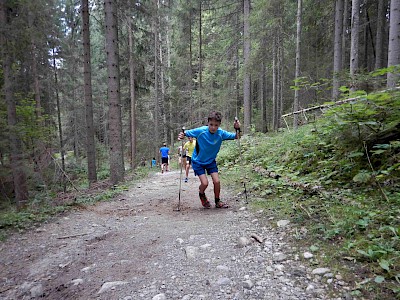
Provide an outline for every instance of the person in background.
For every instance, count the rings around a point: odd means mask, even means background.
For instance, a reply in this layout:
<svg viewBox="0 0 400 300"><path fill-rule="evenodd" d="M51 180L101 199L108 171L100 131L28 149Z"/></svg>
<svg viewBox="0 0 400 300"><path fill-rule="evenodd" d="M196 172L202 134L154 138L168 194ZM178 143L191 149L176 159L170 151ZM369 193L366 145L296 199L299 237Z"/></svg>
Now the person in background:
<svg viewBox="0 0 400 300"><path fill-rule="evenodd" d="M196 140L191 137L189 137L187 142L184 144L183 148L186 152L186 164L185 169L186 173L185 182L188 182L188 177L191 164L191 161L194 149L196 144Z"/></svg>
<svg viewBox="0 0 400 300"><path fill-rule="evenodd" d="M161 173L164 173L164 168L166 172L168 172L169 160L169 150L170 150L167 146L165 142L163 143L163 147L160 148L161 158Z"/></svg>
<svg viewBox="0 0 400 300"><path fill-rule="evenodd" d="M178 157L179 165L182 165L180 166L185 167L186 163L186 151L182 145L181 144L178 148Z"/></svg>
<svg viewBox="0 0 400 300"><path fill-rule="evenodd" d="M206 171L210 175L213 181L214 186L215 208L228 208L227 204L221 201L220 196L220 190L221 188L216 161L216 157L224 140L231 140L240 138L240 122L236 119L234 123L234 127L237 133L228 132L220 128L222 117L221 112L211 111L208 117L208 125L189 130L179 133L178 138L180 141L186 136L196 138L196 145L191 160L193 169L195 173L199 178L200 182L199 191L199 195L203 208L210 208L211 205L205 193L205 191L208 186L208 180L206 175Z"/></svg>
<svg viewBox="0 0 400 300"><path fill-rule="evenodd" d="M156 159L155 158L154 156L151 161L151 165L152 169L154 167L156 167L157 163Z"/></svg>

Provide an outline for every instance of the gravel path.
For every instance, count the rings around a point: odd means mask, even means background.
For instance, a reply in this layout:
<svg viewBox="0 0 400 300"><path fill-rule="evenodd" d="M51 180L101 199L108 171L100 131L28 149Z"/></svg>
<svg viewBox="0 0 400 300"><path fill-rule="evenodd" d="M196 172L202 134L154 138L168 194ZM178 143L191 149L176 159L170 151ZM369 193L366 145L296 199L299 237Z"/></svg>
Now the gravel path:
<svg viewBox="0 0 400 300"><path fill-rule="evenodd" d="M329 269L309 268L303 252L286 242L292 229L290 224L280 223L281 227L276 226L276 220L270 220L271 224L262 217L262 212L252 212L223 186L222 198L232 206L228 209L203 209L197 195L199 181L190 173L189 183L182 183L182 211L174 211L178 203L179 171L173 171L165 174L157 173L134 185L125 193L113 201L102 203L66 214L30 232L14 235L0 245L0 299L151 299L155 300L174 299L343 299L326 287L345 289L345 283L341 282L340 275L331 273ZM206 193L212 200L212 183Z"/></svg>

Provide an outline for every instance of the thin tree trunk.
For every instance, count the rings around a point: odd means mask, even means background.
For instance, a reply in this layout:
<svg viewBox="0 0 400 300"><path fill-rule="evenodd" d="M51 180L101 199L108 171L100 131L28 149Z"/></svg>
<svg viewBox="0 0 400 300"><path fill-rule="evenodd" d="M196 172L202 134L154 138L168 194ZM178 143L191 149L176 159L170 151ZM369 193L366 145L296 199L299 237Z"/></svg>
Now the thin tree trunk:
<svg viewBox="0 0 400 300"><path fill-rule="evenodd" d="M158 0L154 0L155 15L153 18L153 26L154 48L154 136L155 138L154 142L155 150L154 148L155 153L159 153L157 151L158 147L156 146L160 144L159 136L160 138L160 130L159 117L160 113L158 99L159 98L158 91L159 82L158 73L159 66L158 65L158 49L159 45L158 40L157 14L158 10Z"/></svg>
<svg viewBox="0 0 400 300"><path fill-rule="evenodd" d="M299 109L299 84L298 80L300 76L300 72L301 50L301 32L302 28L301 24L302 18L302 0L298 0L297 19L297 25L296 46L296 56L295 61L296 59L295 74L295 93L293 110L296 111ZM295 115L293 121L293 126L296 130L298 126L298 119L297 115Z"/></svg>
<svg viewBox="0 0 400 300"><path fill-rule="evenodd" d="M136 150L137 146L136 135L136 108L135 85L135 62L133 53L134 49L133 26L131 17L128 17L128 37L129 59L129 69L130 75L129 79L130 87L130 128L131 140L130 138L131 154L130 161L131 165L131 169L135 169L136 165Z"/></svg>
<svg viewBox="0 0 400 300"><path fill-rule="evenodd" d="M343 0L336 0L335 15L335 23L334 46L334 51L333 74L333 81L332 98L336 101L339 97L340 93L339 88L340 86L339 75L341 71L342 63L342 45L343 23Z"/></svg>
<svg viewBox="0 0 400 300"><path fill-rule="evenodd" d="M203 99L203 91L202 72L203 65L202 57L203 53L202 52L203 43L202 36L202 1L200 0L199 3L199 88L199 102L200 106L198 119L202 119L204 116L201 115L203 104L204 106Z"/></svg>
<svg viewBox="0 0 400 300"><path fill-rule="evenodd" d="M261 115L260 122L261 132L265 132L265 73L264 60L261 60L260 64L259 81L259 93L260 109Z"/></svg>
<svg viewBox="0 0 400 300"><path fill-rule="evenodd" d="M7 106L7 119L9 132L10 152L10 161L12 173L16 203L19 208L25 205L29 198L26 173L23 163L22 144L16 129L17 121L16 104L13 93L12 85L13 81L12 70L12 62L11 55L8 50L6 31L8 27L7 16L7 6L5 0L0 0L0 25L2 29L0 33L0 47L3 70L3 85L5 101Z"/></svg>
<svg viewBox="0 0 400 300"><path fill-rule="evenodd" d="M278 105L277 104L278 100L277 93L278 88L277 87L277 49L276 34L275 34L273 39L272 58L272 72L273 70L272 79L272 102L273 100L272 107L272 124L273 130L277 130L277 109Z"/></svg>
<svg viewBox="0 0 400 300"><path fill-rule="evenodd" d="M189 63L188 70L187 83L189 91L189 113L187 117L189 117L189 123L191 127L192 125L192 121L193 121L191 117L193 114L195 99L193 99L193 67L192 63L193 57L193 44L192 29L193 23L192 25L193 20L192 9L190 9L189 14L189 29L188 27L189 35ZM199 4L201 8L201 0ZM201 19L199 22L201 27L201 21ZM201 16L201 11L199 15ZM199 43L200 41L200 36L199 38ZM201 28L199 29L201 32Z"/></svg>
<svg viewBox="0 0 400 300"><path fill-rule="evenodd" d="M400 74L399 66L400 62L400 0L391 0L390 5L390 19L389 36L388 59L388 68L392 67L397 66L396 72L388 72L387 77L387 87L392 88L399 84Z"/></svg>
<svg viewBox="0 0 400 300"><path fill-rule="evenodd" d="M350 84L351 91L356 91L356 74L358 73L359 63L359 24L360 4L360 0L352 0L352 7L351 30L351 39L350 62L350 66L351 86Z"/></svg>
<svg viewBox="0 0 400 300"><path fill-rule="evenodd" d="M108 112L109 124L109 150L110 172L110 180L112 184L116 184L124 179L124 175L125 171L124 166L123 152L122 127L120 91L119 59L118 36L117 14L117 10L115 1L108 0L104 1L105 21L106 48L107 58L108 82L108 90L109 108Z"/></svg>
<svg viewBox="0 0 400 300"><path fill-rule="evenodd" d="M167 67L169 71L171 68L171 45L170 38L171 26L170 21L168 15L167 17L167 27L166 40L166 44L167 52L166 50L167 60ZM172 123L173 117L173 107L172 100L170 96L170 94L168 94L169 114L169 118ZM173 149L174 147L174 143L175 139L174 134L174 130L170 130L170 138L172 145ZM172 87L172 79L168 71L167 75L168 87ZM171 3L171 1L168 1L168 7ZM169 93L170 89L167 89L167 93Z"/></svg>
<svg viewBox="0 0 400 300"><path fill-rule="evenodd" d="M376 37L376 54L375 65L375 69L381 69L383 66L383 34L385 15L384 4L385 0L378 0L377 22Z"/></svg>
<svg viewBox="0 0 400 300"><path fill-rule="evenodd" d="M59 96L58 85L57 67L56 64L55 51L53 47L52 54L53 61L54 83L54 87L56 99L57 112L58 126L59 140L60 144L61 164L61 184L63 188L63 191L66 192L66 188L65 167L65 152L64 148L63 135L61 117L61 109Z"/></svg>
<svg viewBox="0 0 400 300"><path fill-rule="evenodd" d="M84 85L85 107L86 133L86 148L87 156L88 176L89 186L93 183L97 181L96 164L96 153L95 142L94 138L95 132L93 118L92 84L91 83L91 65L90 40L89 13L88 0L81 0L82 28L82 38L84 53Z"/></svg>
<svg viewBox="0 0 400 300"><path fill-rule="evenodd" d="M283 114L283 89L284 81L283 83L284 73L284 56L283 49L282 32L283 34L282 24L281 22L280 24L279 37L278 58L278 93L279 97L278 106L279 106L277 118L277 128L278 130L281 126L281 117ZM282 19L280 19L281 21L282 22Z"/></svg>
<svg viewBox="0 0 400 300"><path fill-rule="evenodd" d="M32 34L31 39L32 63L33 88L35 103L35 108L37 121L37 125L41 127L45 125L42 115L41 92L40 87L39 76L37 68L37 48L35 39L35 35ZM46 157L46 147L44 142L40 139L34 141L34 149L33 153L34 161L34 171L43 183L46 184L42 173L42 167L45 163ZM29 23L30 28L34 28L34 21L32 16L30 14Z"/></svg>
<svg viewBox="0 0 400 300"><path fill-rule="evenodd" d="M348 31L348 12L349 8L348 4L349 0L344 0L343 9L343 14L342 33L342 49L341 70L349 68L348 67L348 62L347 49Z"/></svg>
<svg viewBox="0 0 400 300"><path fill-rule="evenodd" d="M161 103L160 107L162 107L163 125L163 137L164 141L168 141L168 131L169 127L167 121L167 115L165 99L165 94L166 92L164 78L164 67L165 69L163 55L162 51L162 47L160 42L159 50L160 70L160 74L161 94L161 100L160 98ZM161 43L161 39L161 33L159 33L159 39Z"/></svg>
<svg viewBox="0 0 400 300"><path fill-rule="evenodd" d="M250 89L251 87L250 72L250 24L249 20L250 14L250 0L244 0L244 9L243 16L244 14L243 35L243 41L244 47L243 51L244 59L244 79L243 86L244 108L244 133L250 134L251 130L251 94Z"/></svg>
<svg viewBox="0 0 400 300"><path fill-rule="evenodd" d="M240 87L239 72L240 68L239 55L239 47L238 43L235 43L234 48L234 60L235 68L234 66L235 86L235 96L234 94L235 100L235 115L238 119L241 106L242 101L242 97L240 97ZM236 29L237 34L235 35L238 40L240 39L240 31L241 33L240 26L240 13L236 13L236 17L234 20L234 25ZM237 6L237 11L240 12L243 10L243 5L241 1L238 1Z"/></svg>
<svg viewBox="0 0 400 300"><path fill-rule="evenodd" d="M363 43L362 43L364 50L363 48L363 53L362 68L364 71L368 71L368 42L369 44L368 31L369 27L368 20L368 0L364 0L363 11L364 15L363 22Z"/></svg>

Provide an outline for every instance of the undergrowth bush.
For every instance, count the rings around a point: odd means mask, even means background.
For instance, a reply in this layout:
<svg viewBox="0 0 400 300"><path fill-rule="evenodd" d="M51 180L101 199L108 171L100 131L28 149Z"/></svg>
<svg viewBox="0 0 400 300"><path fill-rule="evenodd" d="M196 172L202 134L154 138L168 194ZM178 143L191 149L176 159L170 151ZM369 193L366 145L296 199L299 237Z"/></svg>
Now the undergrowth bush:
<svg viewBox="0 0 400 300"><path fill-rule="evenodd" d="M236 187L242 189L241 182L245 181L254 206L263 208L265 213L275 217L290 218L300 226L307 226L309 234L305 237L300 235L293 237L300 239L307 245L321 249L333 264L338 261L347 272L348 278L360 283L354 286L353 295L365 294L366 298L375 293L382 299L399 296L400 269L400 147L398 126L400 121L400 98L398 90L362 96L353 102L331 107L313 124L305 125L294 131L254 136L245 136L240 141L242 155L239 155L238 145L230 143L223 147L218 158L219 163L223 169L222 180L235 178ZM357 275L353 270L369 266L366 274Z"/></svg>

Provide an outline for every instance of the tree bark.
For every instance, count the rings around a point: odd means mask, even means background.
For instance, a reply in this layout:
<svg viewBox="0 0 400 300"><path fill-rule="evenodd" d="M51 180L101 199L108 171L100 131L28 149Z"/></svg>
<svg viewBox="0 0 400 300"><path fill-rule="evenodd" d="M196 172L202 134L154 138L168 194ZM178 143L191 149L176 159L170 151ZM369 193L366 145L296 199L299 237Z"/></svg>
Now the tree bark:
<svg viewBox="0 0 400 300"><path fill-rule="evenodd" d="M0 46L3 69L3 75L4 85L3 85L5 101L7 106L7 113L8 131L10 147L10 162L13 180L15 199L18 208L24 206L29 199L29 195L27 182L27 178L23 162L22 145L16 129L17 121L16 102L13 93L13 89L12 60L7 41L6 31L9 26L7 19L7 6L5 0L0 0L0 26L2 29L0 33Z"/></svg>
<svg viewBox="0 0 400 300"><path fill-rule="evenodd" d="M130 141L131 151L131 160L130 158L131 165L131 169L135 169L136 165L136 150L137 146L136 133L136 108L135 85L135 62L133 53L134 49L133 26L131 17L128 17L128 37L129 59L129 71L130 77L129 75L130 98L130 131L131 137Z"/></svg>
<svg viewBox="0 0 400 300"><path fill-rule="evenodd" d="M296 56L295 61L296 59L295 65L296 63L295 70L295 94L294 101L293 110L296 111L299 109L299 84L298 80L300 76L300 67L301 51L300 53L301 47L301 34L302 26L301 28L302 14L302 0L298 0L297 19L297 24L296 45ZM297 115L294 115L293 122L293 128L297 129L298 125L298 119Z"/></svg>
<svg viewBox="0 0 400 300"><path fill-rule="evenodd" d="M158 50L159 46L158 35L158 25L157 27L158 20L157 16L158 12L158 0L154 0L153 3L155 12L153 18L153 27L154 49L154 136L154 143L155 147L154 152L158 154L158 146L156 146L160 144L160 128L159 119L160 111L158 103L159 94L158 92L159 82L158 73L159 75L158 56Z"/></svg>
<svg viewBox="0 0 400 300"><path fill-rule="evenodd" d="M349 0L344 0L343 9L343 13L342 32L342 50L341 69L347 69L348 65L348 61L347 48L346 49L348 38L348 14L349 6L348 4Z"/></svg>
<svg viewBox="0 0 400 300"><path fill-rule="evenodd" d="M383 33L385 16L384 3L387 0L378 0L377 22L376 37L376 52L375 65L375 69L379 69L383 67Z"/></svg>
<svg viewBox="0 0 400 300"><path fill-rule="evenodd" d="M332 97L335 101L338 99L340 94L339 89L340 86L339 75L342 65L342 44L343 22L343 0L336 0L335 15L335 22L334 45L334 51L333 74L333 82Z"/></svg>
<svg viewBox="0 0 400 300"><path fill-rule="evenodd" d="M393 72L388 72L387 77L387 87L392 88L397 85L400 78L399 70L400 58L400 0L391 0L390 5L390 19L389 36L388 59L388 68L392 67L397 66L397 70Z"/></svg>
<svg viewBox="0 0 400 300"><path fill-rule="evenodd" d="M250 26L249 18L250 16L250 0L244 0L244 6L243 41L244 47L243 51L244 59L244 79L243 86L244 108L244 133L250 134L251 130L251 95L250 90L251 86L250 73Z"/></svg>
<svg viewBox="0 0 400 300"><path fill-rule="evenodd" d="M109 150L110 172L110 180L112 184L116 184L124 179L124 166L123 151L121 111L120 90L119 58L117 14L116 1L108 0L104 1L105 21L106 48L107 58L108 84L108 90L109 108L108 112L109 126L109 130L108 134L109 138Z"/></svg>
<svg viewBox="0 0 400 300"><path fill-rule="evenodd" d="M360 0L352 0L352 7L351 30L351 39L350 62L350 71L351 81L350 87L351 91L356 91L356 74L358 73L359 63L359 26L360 4Z"/></svg>
<svg viewBox="0 0 400 300"><path fill-rule="evenodd" d="M81 0L82 28L82 39L84 54L83 71L84 69L84 86L85 108L86 132L86 144L87 160L88 176L89 186L93 183L97 181L96 164L96 152L94 135L95 135L93 116L92 86L91 79L91 56L90 49L91 51L90 43L89 10L88 0Z"/></svg>
<svg viewBox="0 0 400 300"><path fill-rule="evenodd" d="M57 111L58 129L60 147L61 161L61 184L63 188L63 191L66 192L65 159L65 153L63 135L61 116L61 107L59 93L58 78L56 60L56 53L53 47L52 54L53 65L54 79L54 87L56 102Z"/></svg>
<svg viewBox="0 0 400 300"><path fill-rule="evenodd" d="M203 54L202 50L203 46L202 31L202 1L200 0L199 3L199 71L198 69L199 75L199 99L200 107L199 112L203 111L201 109L204 104L203 101L203 80L202 76L203 62L202 58ZM198 117L199 120L205 117L201 115L201 112Z"/></svg>
<svg viewBox="0 0 400 300"><path fill-rule="evenodd" d="M259 82L259 95L261 118L260 122L261 132L266 132L265 127L265 112L266 114L265 105L265 71L264 60L262 59L260 63Z"/></svg>
<svg viewBox="0 0 400 300"><path fill-rule="evenodd" d="M165 66L164 67L164 62L161 39L161 32L159 32L159 38L160 42L159 51L160 71L160 78L161 92L160 107L162 108L163 126L163 140L167 142L168 140L168 130L169 128L167 120L167 107L165 99L165 96L166 92L164 74L165 74L164 70ZM159 27L161 30L160 26Z"/></svg>
<svg viewBox="0 0 400 300"><path fill-rule="evenodd" d="M273 39L272 60L272 112L272 126L273 130L277 130L278 126L277 125L277 116L278 104L277 106L278 99L278 95L277 90L278 92L277 77L277 47L277 39L276 34L275 32Z"/></svg>

